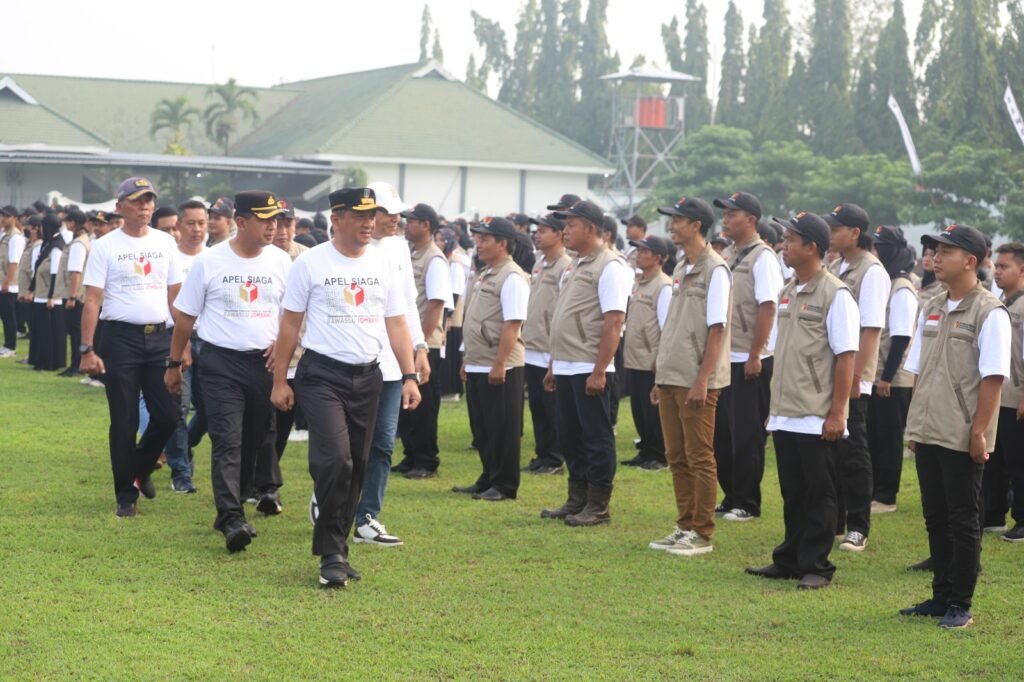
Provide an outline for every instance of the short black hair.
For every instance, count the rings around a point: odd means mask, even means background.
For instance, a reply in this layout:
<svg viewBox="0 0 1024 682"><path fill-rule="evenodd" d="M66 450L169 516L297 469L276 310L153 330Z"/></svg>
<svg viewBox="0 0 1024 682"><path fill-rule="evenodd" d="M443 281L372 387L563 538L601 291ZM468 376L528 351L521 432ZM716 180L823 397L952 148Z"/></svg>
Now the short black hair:
<svg viewBox="0 0 1024 682"><path fill-rule="evenodd" d="M869 251L873 250L874 240L869 231L864 230L860 230L858 236L857 247L862 250Z"/></svg>
<svg viewBox="0 0 1024 682"><path fill-rule="evenodd" d="M818 253L819 259L824 259L826 255L826 249L819 244L813 240L801 234L793 232L798 235L803 245L807 245L810 244L815 246Z"/></svg>
<svg viewBox="0 0 1024 682"><path fill-rule="evenodd" d="M1018 263L1024 264L1024 243L1020 242L1009 242L1002 245L995 249L995 254L1011 254Z"/></svg>
<svg viewBox="0 0 1024 682"><path fill-rule="evenodd" d="M153 214L151 220L151 226L155 227L160 219L171 216L178 217L178 211L171 207L164 206L156 209Z"/></svg>
<svg viewBox="0 0 1024 682"><path fill-rule="evenodd" d="M205 211L208 211L207 205L198 200L188 200L179 205L178 209L178 213L180 214L187 210L196 209L201 209Z"/></svg>

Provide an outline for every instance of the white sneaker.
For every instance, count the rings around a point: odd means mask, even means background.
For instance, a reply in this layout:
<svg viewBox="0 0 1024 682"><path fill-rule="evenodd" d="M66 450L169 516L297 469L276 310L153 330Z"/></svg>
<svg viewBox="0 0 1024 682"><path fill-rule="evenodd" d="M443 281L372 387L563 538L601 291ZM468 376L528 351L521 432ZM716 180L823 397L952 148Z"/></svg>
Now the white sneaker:
<svg viewBox="0 0 1024 682"><path fill-rule="evenodd" d="M667 553L678 556L693 556L713 552L713 546L711 540L706 539L695 533L693 533L673 547L666 549Z"/></svg>
<svg viewBox="0 0 1024 682"><path fill-rule="evenodd" d="M88 381L87 385L94 388L105 388L105 384L93 378Z"/></svg>
<svg viewBox="0 0 1024 682"><path fill-rule="evenodd" d="M729 511L722 516L723 520L739 522L744 522L753 520L757 517L743 509L735 508Z"/></svg>
<svg viewBox="0 0 1024 682"><path fill-rule="evenodd" d="M997 533L1002 533L1007 532L1008 528L1009 527L1005 524L997 526L985 526L983 529L984 532Z"/></svg>
<svg viewBox="0 0 1024 682"><path fill-rule="evenodd" d="M301 442L308 441L309 436L307 430L294 429L290 433L288 437L288 442Z"/></svg>
<svg viewBox="0 0 1024 682"><path fill-rule="evenodd" d="M397 537L389 534L384 526L370 514L365 514L366 523L362 525L356 526L353 539L354 543L361 544L369 544L392 547L404 545L403 541Z"/></svg>
<svg viewBox="0 0 1024 682"><path fill-rule="evenodd" d="M854 552L863 552L867 543L867 537L860 533L855 531L851 531L846 534L843 540L839 545L839 550Z"/></svg>
<svg viewBox="0 0 1024 682"><path fill-rule="evenodd" d="M0 347L0 358L11 358L16 356L15 352L5 347Z"/></svg>
<svg viewBox="0 0 1024 682"><path fill-rule="evenodd" d="M888 504L877 501L871 501L871 515L883 514L888 513L892 513L897 511L897 506L894 504Z"/></svg>
<svg viewBox="0 0 1024 682"><path fill-rule="evenodd" d="M669 535L662 539L653 541L648 544L649 548L655 550L664 551L677 546L681 543L689 539L695 532L688 530L682 530L677 527Z"/></svg>

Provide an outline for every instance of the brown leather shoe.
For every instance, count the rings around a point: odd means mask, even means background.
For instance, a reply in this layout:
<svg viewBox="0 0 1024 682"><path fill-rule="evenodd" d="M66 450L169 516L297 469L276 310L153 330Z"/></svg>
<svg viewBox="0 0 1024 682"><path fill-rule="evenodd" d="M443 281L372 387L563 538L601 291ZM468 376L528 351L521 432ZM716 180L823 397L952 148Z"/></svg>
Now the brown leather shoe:
<svg viewBox="0 0 1024 682"><path fill-rule="evenodd" d="M568 497L566 501L560 508L554 509L544 509L541 513L541 518L546 519L565 519L567 516L581 512L585 507L587 499L587 491L588 487L587 482L568 480Z"/></svg>
<svg viewBox="0 0 1024 682"><path fill-rule="evenodd" d="M801 577L774 563L760 568L753 568L749 567L744 570L747 574L770 579L795 579Z"/></svg>
<svg viewBox="0 0 1024 682"><path fill-rule="evenodd" d="M565 524L576 527L593 526L610 522L609 504L613 486L605 486L593 484L588 484L587 503L581 512L565 517Z"/></svg>
<svg viewBox="0 0 1024 682"><path fill-rule="evenodd" d="M494 502L515 499L506 495L494 488L490 488L485 491L473 494L472 497L475 500L481 500Z"/></svg>

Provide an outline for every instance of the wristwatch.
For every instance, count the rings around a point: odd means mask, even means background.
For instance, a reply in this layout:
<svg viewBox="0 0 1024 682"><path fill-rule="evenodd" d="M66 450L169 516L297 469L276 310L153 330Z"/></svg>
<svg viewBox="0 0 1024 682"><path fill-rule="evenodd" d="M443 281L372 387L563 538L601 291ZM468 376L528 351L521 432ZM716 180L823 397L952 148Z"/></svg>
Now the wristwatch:
<svg viewBox="0 0 1024 682"><path fill-rule="evenodd" d="M428 346L424 343L419 343L421 344L416 344L414 347L414 351L427 350L428 350Z"/></svg>
<svg viewBox="0 0 1024 682"><path fill-rule="evenodd" d="M174 360L167 356L165 363L165 367L169 369L173 369L182 367L183 362L180 360Z"/></svg>
<svg viewBox="0 0 1024 682"><path fill-rule="evenodd" d="M93 352L94 349L92 345L86 344L81 344L78 349L80 354L84 355Z"/></svg>
<svg viewBox="0 0 1024 682"><path fill-rule="evenodd" d="M418 382L419 378L417 373L412 373L410 374L403 374L401 379L403 383L407 381L414 381Z"/></svg>

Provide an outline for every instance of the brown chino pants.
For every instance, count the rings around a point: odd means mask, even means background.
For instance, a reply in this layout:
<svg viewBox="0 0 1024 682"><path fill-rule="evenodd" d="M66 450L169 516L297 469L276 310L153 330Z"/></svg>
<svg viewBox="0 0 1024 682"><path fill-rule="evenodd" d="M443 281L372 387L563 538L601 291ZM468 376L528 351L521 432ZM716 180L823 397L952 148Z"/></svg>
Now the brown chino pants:
<svg viewBox="0 0 1024 682"><path fill-rule="evenodd" d="M670 386L659 386L659 414L664 437L666 456L672 475L678 515L677 526L683 530L691 530L710 541L715 529L715 507L717 496L717 475L713 444L717 403L721 390L709 390L703 407L694 407L685 403L689 388Z"/></svg>

